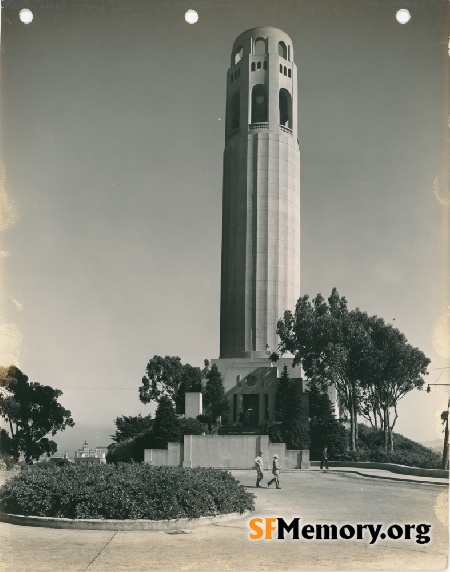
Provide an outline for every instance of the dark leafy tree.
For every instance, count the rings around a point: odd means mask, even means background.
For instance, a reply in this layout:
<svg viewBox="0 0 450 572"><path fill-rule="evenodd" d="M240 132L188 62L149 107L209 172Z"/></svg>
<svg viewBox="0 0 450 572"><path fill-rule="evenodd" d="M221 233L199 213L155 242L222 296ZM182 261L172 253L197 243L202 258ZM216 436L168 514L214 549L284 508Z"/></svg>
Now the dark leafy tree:
<svg viewBox="0 0 450 572"><path fill-rule="evenodd" d="M294 356L294 366L301 363L310 383L310 387L315 387L323 393L329 385L335 383L341 401L349 413L351 433L351 448L356 451L357 433L357 415L362 392L360 385L361 367L361 359L366 341L366 333L363 327L347 309L347 302L334 288L327 302L319 293L311 303L307 295L300 298L296 305L295 315L288 310L277 324L277 332L280 337L279 353L291 352Z"/></svg>
<svg viewBox="0 0 450 572"><path fill-rule="evenodd" d="M290 404L291 400L290 393L290 380L286 364L283 368L280 378L277 381L277 386L275 398L275 420L279 422L284 422L288 420Z"/></svg>
<svg viewBox="0 0 450 572"><path fill-rule="evenodd" d="M114 421L116 428L115 434L110 436L114 442L118 443L127 441L139 435L146 433L151 430L153 422L150 414L143 417L139 414L138 416L123 416L117 417Z"/></svg>
<svg viewBox="0 0 450 572"><path fill-rule="evenodd" d="M8 424L10 432L10 452L17 458L21 452L24 456L25 462L28 463L44 454L51 455L57 451L57 443L45 436L50 435L54 436L58 432L64 430L66 426L73 427L74 423L70 411L64 409L57 400L62 395L62 391L28 381L28 377L14 366L2 370L0 377L0 415Z"/></svg>
<svg viewBox="0 0 450 572"><path fill-rule="evenodd" d="M155 418L153 426L153 436L158 438L164 443L166 448L168 442L175 442L179 440L180 433L180 429L177 417L171 399L167 396L163 395L160 399L155 415Z"/></svg>
<svg viewBox="0 0 450 572"><path fill-rule="evenodd" d="M294 314L286 312L283 319L278 322L277 332L280 337L279 353L291 352L294 356L294 364L301 363L312 388L316 388L323 393L329 385L335 384L340 401L348 413L350 425L350 444L352 452L356 450L358 434L357 414L381 419L387 436L390 432L392 444L392 429L397 418L396 406L399 399L414 388L421 388L424 383L422 379L429 361L421 351L407 344L405 337L397 330L387 325L376 316L369 317L358 309L348 311L346 298L340 297L335 287L327 301L319 294L311 303L306 295L298 300ZM394 409L394 418L390 421L389 407Z"/></svg>
<svg viewBox="0 0 450 572"><path fill-rule="evenodd" d="M368 334L369 343L362 358L362 366L361 383L364 393L359 412L376 428L380 427L384 433L384 448L386 453L394 448L393 437L393 430L398 417L397 407L398 401L413 389L422 389L424 382L423 376L427 374L427 368L430 362L423 352L407 343L405 336L400 331L376 316L369 317L366 313L355 311Z"/></svg>
<svg viewBox="0 0 450 572"><path fill-rule="evenodd" d="M327 394L321 392L316 388L312 388L309 394L309 404L310 418L309 422L310 436L310 451L311 459L320 461L322 449L327 446L330 459L336 458L345 453L347 446L347 432L344 426L335 418L333 406Z"/></svg>
<svg viewBox="0 0 450 572"><path fill-rule="evenodd" d="M223 380L216 364L213 364L210 369L205 363L206 368L205 375L207 381L204 392L204 403L206 412L215 420L219 416L227 416L229 407L223 383Z"/></svg>
<svg viewBox="0 0 450 572"><path fill-rule="evenodd" d="M18 458L15 454L15 449L13 441L5 429L0 429L0 460L5 464L7 469L11 469L18 460Z"/></svg>
<svg viewBox="0 0 450 572"><path fill-rule="evenodd" d="M184 413L184 393L187 391L201 391L201 385L202 373L199 367L194 367L189 364L182 364L181 359L177 356L167 356L163 357L156 355L148 362L146 369L146 374L142 379L142 384L139 390L139 397L141 402L148 403L152 401L159 403L163 396L169 397L175 406L178 413Z"/></svg>
<svg viewBox="0 0 450 572"><path fill-rule="evenodd" d="M203 432L202 423L197 419L193 419L190 418L186 419L178 419L179 429L179 440L183 442L183 435L201 435Z"/></svg>
<svg viewBox="0 0 450 572"><path fill-rule="evenodd" d="M309 449L309 429L308 418L307 397L302 393L300 383L296 380L290 380L287 367L285 366L277 383L277 389L275 399L275 422L268 424L267 428L269 436L272 442L285 442L289 449Z"/></svg>

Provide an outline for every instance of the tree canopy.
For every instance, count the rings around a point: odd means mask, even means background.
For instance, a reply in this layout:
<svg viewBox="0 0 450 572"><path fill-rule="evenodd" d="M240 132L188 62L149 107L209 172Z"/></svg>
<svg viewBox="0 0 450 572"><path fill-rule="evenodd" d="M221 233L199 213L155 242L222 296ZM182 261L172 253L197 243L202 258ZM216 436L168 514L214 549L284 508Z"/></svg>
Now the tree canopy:
<svg viewBox="0 0 450 572"><path fill-rule="evenodd" d="M308 449L309 445L308 408L307 396L301 390L301 385L298 380L289 378L288 369L284 366L280 377L277 381L277 388L275 398L275 423L269 425L268 429L272 440L286 442L288 449Z"/></svg>
<svg viewBox="0 0 450 572"><path fill-rule="evenodd" d="M0 376L0 386L3 390L0 394L0 415L8 424L10 432L8 449L17 459L21 452L28 463L44 454L50 455L57 451L57 443L45 436L50 435L54 436L58 432L63 430L68 426L73 428L74 422L71 416L71 412L63 408L58 399L63 393L59 390L33 382L15 366L1 369Z"/></svg>
<svg viewBox="0 0 450 572"><path fill-rule="evenodd" d="M204 400L203 400L206 412L209 415L215 420L218 416L226 416L229 409L228 401L226 396L222 377L216 364L213 364L209 369L209 363L206 359L205 364L205 370L206 384L204 392Z"/></svg>
<svg viewBox="0 0 450 572"><path fill-rule="evenodd" d="M376 316L371 317L357 309L348 311L347 302L334 288L327 301L319 293L311 303L307 294L298 300L294 315L288 310L276 326L280 341L277 355L289 352L294 355L294 364L301 364L311 386L325 392L327 385L336 384L340 402L348 413L350 425L350 442L352 450L356 450L357 438L357 414L379 418L382 410L383 427L387 436L391 431L397 417L396 405L399 399L414 388L421 388L424 383L423 376L430 361L421 351L409 345L403 334ZM389 408L394 408L394 416L390 421Z"/></svg>
<svg viewBox="0 0 450 572"><path fill-rule="evenodd" d="M146 374L142 379L142 384L139 389L139 397L141 402L146 403L153 401L159 403L162 397L165 396L169 398L175 406L178 413L184 413L184 395L186 391L201 391L201 386L202 372L200 368L192 366L189 364L182 364L181 359L177 356L167 356L163 357L156 355L148 362L146 369Z"/></svg>
<svg viewBox="0 0 450 572"><path fill-rule="evenodd" d="M140 413L138 416L123 416L117 417L114 421L116 428L115 434L110 436L114 442L118 443L126 441L143 434L151 430L153 421L150 415L142 417Z"/></svg>

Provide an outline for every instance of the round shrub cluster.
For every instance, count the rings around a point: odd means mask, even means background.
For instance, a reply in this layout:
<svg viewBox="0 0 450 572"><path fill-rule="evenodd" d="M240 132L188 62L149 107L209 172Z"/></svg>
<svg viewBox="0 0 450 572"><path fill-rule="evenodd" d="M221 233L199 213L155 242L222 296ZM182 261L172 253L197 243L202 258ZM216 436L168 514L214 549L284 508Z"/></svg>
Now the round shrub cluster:
<svg viewBox="0 0 450 572"><path fill-rule="evenodd" d="M41 467L31 466L7 481L0 489L0 510L4 513L77 519L139 519L162 520L211 516L254 509L254 495L247 492L229 472L216 469L168 467L154 467L142 464L94 465L88 464Z"/></svg>

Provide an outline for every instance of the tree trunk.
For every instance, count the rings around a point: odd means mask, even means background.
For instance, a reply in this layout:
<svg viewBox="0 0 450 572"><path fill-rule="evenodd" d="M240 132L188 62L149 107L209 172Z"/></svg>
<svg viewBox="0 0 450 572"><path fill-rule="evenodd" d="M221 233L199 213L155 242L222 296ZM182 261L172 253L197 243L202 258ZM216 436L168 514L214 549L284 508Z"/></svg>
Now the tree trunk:
<svg viewBox="0 0 450 572"><path fill-rule="evenodd" d="M384 451L387 456L388 448L388 431L389 427L388 420L388 415L387 406L384 406Z"/></svg>
<svg viewBox="0 0 450 572"><path fill-rule="evenodd" d="M356 451L357 445L357 420L356 407L354 401L352 400L350 404L349 413L350 413L351 435L351 449L352 451Z"/></svg>

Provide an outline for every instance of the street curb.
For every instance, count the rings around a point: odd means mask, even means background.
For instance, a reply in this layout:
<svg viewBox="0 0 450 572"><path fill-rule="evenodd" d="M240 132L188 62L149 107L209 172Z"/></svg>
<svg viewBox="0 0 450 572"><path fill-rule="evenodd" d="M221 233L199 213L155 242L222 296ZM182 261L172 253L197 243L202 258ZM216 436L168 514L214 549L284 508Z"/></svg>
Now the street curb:
<svg viewBox="0 0 450 572"><path fill-rule="evenodd" d="M359 471L345 468L341 468L333 467L332 471L325 469L322 470L322 472L326 471L327 472L334 473L339 472L356 474L360 476L368 478L381 479L393 481L407 482L421 484L425 484L438 485L448 487L450 483L446 482L426 480L421 480L390 476L382 475L369 474L363 473Z"/></svg>
<svg viewBox="0 0 450 572"><path fill-rule="evenodd" d="M192 529L207 525L218 524L247 517L252 514L249 510L242 513L231 513L208 517L200 517L197 519L187 519L156 521L140 519L132 520L92 519L75 519L31 516L19 515L4 513L0 513L0 522L23 526L42 527L60 529L90 530L133 531L165 531L185 529Z"/></svg>

